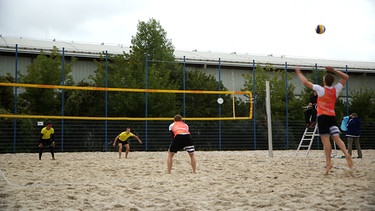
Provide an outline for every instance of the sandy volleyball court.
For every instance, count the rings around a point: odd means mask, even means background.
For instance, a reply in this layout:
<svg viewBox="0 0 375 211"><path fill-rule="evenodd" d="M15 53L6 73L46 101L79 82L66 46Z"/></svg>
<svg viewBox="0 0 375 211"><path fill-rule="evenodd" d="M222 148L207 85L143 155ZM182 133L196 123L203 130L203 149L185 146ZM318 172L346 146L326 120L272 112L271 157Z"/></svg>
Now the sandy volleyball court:
<svg viewBox="0 0 375 211"><path fill-rule="evenodd" d="M48 151L43 155L43 159L39 162L37 153L31 154L0 154L0 210L165 210L375 210L375 150L363 150L364 159L354 159L357 179L345 175L346 161L340 158L333 158L334 167L328 176L324 176L324 160L323 151L311 151L308 160L302 153L295 159L293 151L274 151L272 158L268 157L268 151L196 151L197 174L192 174L188 155L184 152L179 152L174 158L172 174L166 174L166 152L131 152L129 158L118 159L118 152L56 153L56 160L52 160Z"/></svg>

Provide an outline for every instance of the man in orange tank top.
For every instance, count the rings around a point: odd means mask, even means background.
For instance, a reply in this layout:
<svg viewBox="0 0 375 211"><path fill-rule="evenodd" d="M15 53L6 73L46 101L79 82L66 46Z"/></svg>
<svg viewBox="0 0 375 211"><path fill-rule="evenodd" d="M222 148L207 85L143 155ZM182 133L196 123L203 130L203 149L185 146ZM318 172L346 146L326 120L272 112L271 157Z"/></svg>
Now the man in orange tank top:
<svg viewBox="0 0 375 211"><path fill-rule="evenodd" d="M326 161L326 168L325 175L327 175L333 166L331 158L332 147L330 141L330 136L336 144L341 150L344 154L349 168L351 170L347 171L353 176L353 162L346 148L345 143L341 140L340 135L340 131L338 125L336 121L335 108L335 103L340 91L342 90L346 83L349 77L348 75L331 67L326 67L327 72L328 73L324 75L323 80L324 87L320 86L321 85L311 83L301 72L300 68L298 66L295 70L300 81L307 87L317 92L318 96L317 105L317 115L319 134L323 144L325 153ZM333 74L339 75L340 79L338 83L334 85L332 84L335 82L335 78Z"/></svg>
<svg viewBox="0 0 375 211"><path fill-rule="evenodd" d="M171 172L173 160L173 156L180 150L184 150L188 152L189 156L190 156L193 173L196 173L196 162L194 154L195 149L191 134L190 134L188 125L183 122L182 120L182 116L178 114L174 116L174 122L169 126L169 130L171 133L172 137L172 141L170 145L168 150L167 165L167 171L169 175Z"/></svg>

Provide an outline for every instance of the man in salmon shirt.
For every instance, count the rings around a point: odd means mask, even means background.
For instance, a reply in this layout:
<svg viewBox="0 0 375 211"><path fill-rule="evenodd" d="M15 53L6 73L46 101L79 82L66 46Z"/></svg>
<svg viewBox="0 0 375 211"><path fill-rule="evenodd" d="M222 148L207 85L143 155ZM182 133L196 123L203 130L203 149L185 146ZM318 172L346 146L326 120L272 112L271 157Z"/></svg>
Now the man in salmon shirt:
<svg viewBox="0 0 375 211"><path fill-rule="evenodd" d="M330 141L330 136L336 144L341 150L344 153L349 169L348 173L353 177L353 162L346 148L345 143L341 140L340 135L340 131L338 125L336 121L335 108L335 103L340 91L342 90L346 83L349 77L348 75L331 67L326 67L327 73L323 78L324 87L320 86L321 85L311 83L301 72L300 68L298 66L295 70L300 81L307 87L317 92L318 96L317 105L317 114L319 134L323 144L325 153L326 161L326 166L325 175L328 175L329 171L333 168L331 157L332 147ZM334 74L338 75L340 78L339 82L334 85L335 79Z"/></svg>
<svg viewBox="0 0 375 211"><path fill-rule="evenodd" d="M172 137L172 141L170 145L168 150L167 167L167 173L170 174L171 172L173 160L173 156L180 150L184 150L188 152L189 156L190 156L193 173L196 173L196 162L194 154L195 149L191 134L190 134L188 125L183 122L182 120L182 116L178 114L174 116L174 122L169 126L169 130L171 133Z"/></svg>

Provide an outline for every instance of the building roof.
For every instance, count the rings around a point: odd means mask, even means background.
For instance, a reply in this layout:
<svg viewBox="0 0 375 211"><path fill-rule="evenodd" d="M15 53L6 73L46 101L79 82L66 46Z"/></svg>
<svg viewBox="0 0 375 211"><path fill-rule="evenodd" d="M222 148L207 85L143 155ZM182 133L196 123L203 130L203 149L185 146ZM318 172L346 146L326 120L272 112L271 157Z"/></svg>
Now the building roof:
<svg viewBox="0 0 375 211"><path fill-rule="evenodd" d="M192 51L183 51L175 50L174 54L176 59L181 62L185 56L186 63L195 64L208 64L217 65L220 57L221 65L226 66L251 67L254 60L256 64L269 64L277 67L284 68L286 63L290 67L300 66L302 68L306 68L332 66L338 69L345 70L347 66L349 72L370 73L375 73L375 62L353 61L347 61L320 59L288 57L284 56L262 55L239 54L233 53L204 52ZM102 43L101 44L77 43L72 41L40 40L0 36L0 52L14 52L17 44L18 52L21 53L31 53L38 54L42 50L48 52L55 46L59 49L64 49L65 55L80 57L98 58L101 53L106 51L110 54L123 54L123 52L129 53L131 47L120 45L110 45Z"/></svg>

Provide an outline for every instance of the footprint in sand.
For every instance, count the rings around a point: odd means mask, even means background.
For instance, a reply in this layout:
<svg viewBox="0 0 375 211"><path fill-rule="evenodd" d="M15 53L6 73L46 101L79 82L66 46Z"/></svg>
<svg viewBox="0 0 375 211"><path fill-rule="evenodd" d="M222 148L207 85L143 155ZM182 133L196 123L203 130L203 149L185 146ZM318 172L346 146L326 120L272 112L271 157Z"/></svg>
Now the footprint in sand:
<svg viewBox="0 0 375 211"><path fill-rule="evenodd" d="M346 176L356 178L356 174L355 176L354 171L353 169L345 169L344 172Z"/></svg>

